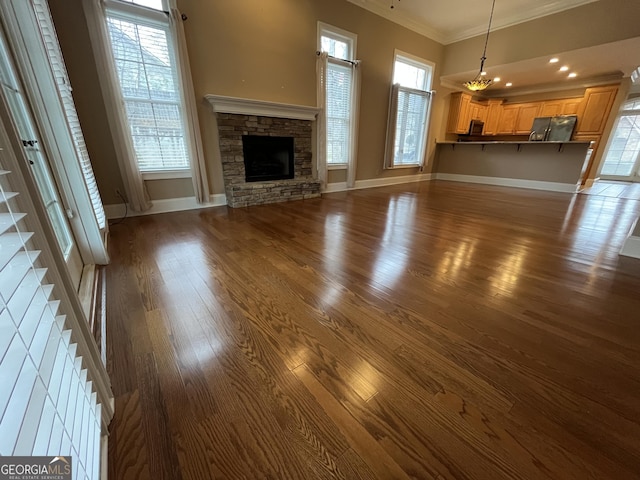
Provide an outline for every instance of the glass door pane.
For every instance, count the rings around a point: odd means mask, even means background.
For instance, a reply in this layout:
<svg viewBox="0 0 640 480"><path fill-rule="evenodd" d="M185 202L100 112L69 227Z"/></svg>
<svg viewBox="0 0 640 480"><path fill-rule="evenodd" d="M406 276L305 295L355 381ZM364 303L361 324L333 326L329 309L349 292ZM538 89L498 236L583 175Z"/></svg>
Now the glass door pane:
<svg viewBox="0 0 640 480"><path fill-rule="evenodd" d="M4 40L0 36L0 80L2 91L7 102L15 125L23 145L26 156L30 164L50 220L53 226L60 247L66 258L70 256L73 243L71 233L55 186L46 159L41 150L41 143L37 135L19 83L16 79Z"/></svg>
<svg viewBox="0 0 640 480"><path fill-rule="evenodd" d="M640 113L631 113L627 114L623 114L619 117L606 153L605 158L601 172L601 176L606 177L621 177L627 179L638 174L638 164L640 156Z"/></svg>

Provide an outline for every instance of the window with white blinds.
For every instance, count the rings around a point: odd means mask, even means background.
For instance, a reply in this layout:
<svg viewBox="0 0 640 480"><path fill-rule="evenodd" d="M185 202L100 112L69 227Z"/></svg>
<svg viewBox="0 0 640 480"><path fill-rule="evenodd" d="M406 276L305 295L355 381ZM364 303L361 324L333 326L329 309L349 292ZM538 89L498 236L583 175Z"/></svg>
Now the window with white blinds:
<svg viewBox="0 0 640 480"><path fill-rule="evenodd" d="M106 218L102 202L85 142L72 94L72 90L51 16L46 0L33 0L34 9L46 51L54 76L65 114L88 192L98 225L103 230L106 226Z"/></svg>
<svg viewBox="0 0 640 480"><path fill-rule="evenodd" d="M119 81L139 167L142 172L182 170L189 169L189 160L185 137L184 110L175 56L175 45L170 33L168 16L160 12L163 21L159 20L157 12L129 4L125 9L125 3L111 0L107 12L107 23Z"/></svg>
<svg viewBox="0 0 640 480"><path fill-rule="evenodd" d="M326 95L327 103L327 143L326 152L328 164L348 164L350 141L351 97L352 87L352 66L340 64L329 61L327 69L327 91Z"/></svg>
<svg viewBox="0 0 640 480"><path fill-rule="evenodd" d="M356 37L351 33L326 24L320 23L319 36L319 46L321 51L328 53L329 57L326 75L326 161L328 165L348 165L351 149L351 125L353 114L353 100L354 76L352 63L355 58L355 49Z"/></svg>
<svg viewBox="0 0 640 480"><path fill-rule="evenodd" d="M427 91L430 89L432 66L407 56L396 53L394 68L394 84L392 88L390 101L385 167L390 168L406 166L418 166L422 165L425 152L429 109L431 100L431 92Z"/></svg>
<svg viewBox="0 0 640 480"><path fill-rule="evenodd" d="M427 107L430 94L426 92L409 89L401 86L397 90L397 109L395 121L394 150L393 164L396 166L416 165L420 164L424 153L425 134Z"/></svg>
<svg viewBox="0 0 640 480"><path fill-rule="evenodd" d="M40 252L34 248L32 234L25 229L25 214L18 211L17 193L9 189L8 172L0 169L0 386L0 455L72 456L74 479L97 479L100 475L100 455L101 409L86 370L82 366L82 359L76 355L76 346L71 339L71 331L65 328L65 316L58 313L59 303L53 296L54 286L46 283L47 267L39 257Z"/></svg>

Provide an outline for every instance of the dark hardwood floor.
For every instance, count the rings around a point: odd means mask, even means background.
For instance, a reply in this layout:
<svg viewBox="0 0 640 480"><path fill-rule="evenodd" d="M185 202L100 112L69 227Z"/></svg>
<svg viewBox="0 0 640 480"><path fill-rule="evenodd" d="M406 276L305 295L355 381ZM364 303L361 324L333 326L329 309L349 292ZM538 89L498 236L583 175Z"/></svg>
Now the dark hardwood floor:
<svg viewBox="0 0 640 480"><path fill-rule="evenodd" d="M596 195L575 195L435 181L327 195L320 199L241 209L216 208L127 219L111 229L108 275L108 354L116 406L109 444L109 469L111 479L576 479L640 479L640 260L617 255L640 209L640 200Z"/></svg>

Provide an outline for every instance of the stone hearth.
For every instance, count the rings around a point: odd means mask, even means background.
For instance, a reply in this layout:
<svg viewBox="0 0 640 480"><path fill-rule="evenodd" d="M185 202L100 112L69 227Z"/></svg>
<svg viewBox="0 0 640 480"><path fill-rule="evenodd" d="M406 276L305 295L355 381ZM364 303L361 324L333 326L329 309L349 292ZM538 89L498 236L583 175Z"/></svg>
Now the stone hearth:
<svg viewBox="0 0 640 480"><path fill-rule="evenodd" d="M219 133L219 142L227 202L233 208L294 200L314 198L320 196L320 182L313 177L312 158L312 122L315 117L315 110L311 107L303 107L208 95L207 97L216 113ZM260 182L246 182L242 135L256 135L286 137L294 137L294 179Z"/></svg>

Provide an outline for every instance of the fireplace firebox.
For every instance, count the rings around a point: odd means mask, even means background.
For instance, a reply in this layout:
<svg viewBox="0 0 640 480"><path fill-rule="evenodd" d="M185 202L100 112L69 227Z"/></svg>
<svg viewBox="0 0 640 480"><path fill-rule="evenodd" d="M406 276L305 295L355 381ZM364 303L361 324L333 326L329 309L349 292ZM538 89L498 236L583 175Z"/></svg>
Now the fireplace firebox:
<svg viewBox="0 0 640 480"><path fill-rule="evenodd" d="M288 137L244 135L243 134L242 139L245 169L245 182L258 182L275 180L290 179L294 179L294 137Z"/></svg>

